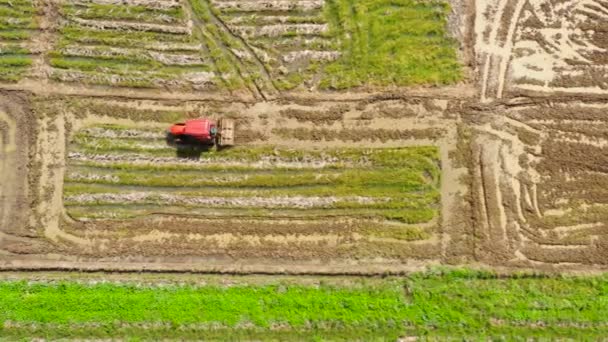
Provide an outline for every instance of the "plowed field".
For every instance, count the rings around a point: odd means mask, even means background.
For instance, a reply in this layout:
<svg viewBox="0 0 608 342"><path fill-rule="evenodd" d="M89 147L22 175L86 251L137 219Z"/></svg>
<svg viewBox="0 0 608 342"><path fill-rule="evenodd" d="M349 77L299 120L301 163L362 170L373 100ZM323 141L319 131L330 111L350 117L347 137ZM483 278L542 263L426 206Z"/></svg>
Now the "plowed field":
<svg viewBox="0 0 608 342"><path fill-rule="evenodd" d="M604 1L454 0L446 1L386 0L271 0L82 0L58 1L0 0L0 249L3 268L102 269L285 273L397 273L437 264L470 264L518 269L586 271L606 268L608 218L606 185L607 133L606 19L608 6ZM236 147L228 149L193 150L166 145L164 134L172 123L200 117L235 119Z"/></svg>

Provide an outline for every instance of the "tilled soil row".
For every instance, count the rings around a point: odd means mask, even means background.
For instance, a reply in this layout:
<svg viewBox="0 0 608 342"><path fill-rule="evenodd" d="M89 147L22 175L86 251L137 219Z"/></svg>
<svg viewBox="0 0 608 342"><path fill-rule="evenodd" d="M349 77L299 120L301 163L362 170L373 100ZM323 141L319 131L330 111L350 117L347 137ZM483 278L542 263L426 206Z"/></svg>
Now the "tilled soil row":
<svg viewBox="0 0 608 342"><path fill-rule="evenodd" d="M111 193L85 194L75 195L66 197L65 201L73 202L82 204L99 202L116 204L123 203L126 205L144 202L149 202L161 205L165 204L174 205L191 205L211 207L231 206L236 207L269 208L298 208L302 209L313 208L326 208L331 207L337 203L342 201L355 202L361 204L371 204L388 201L391 198L376 198L359 196L337 197L330 196L326 197L312 196L252 197L235 197L231 198L217 197L199 197L172 195L160 193L148 192L133 192L119 194Z"/></svg>
<svg viewBox="0 0 608 342"><path fill-rule="evenodd" d="M189 66L204 65L210 63L210 61L204 61L202 57L198 54L171 53L165 52L148 51L143 49L134 49L126 48L106 47L100 48L96 47L78 46L71 45L58 50L63 56L74 57L110 58L132 58L138 60L147 60L159 62L168 66L174 65L181 66Z"/></svg>
<svg viewBox="0 0 608 342"><path fill-rule="evenodd" d="M291 11L295 10L304 11L318 10L322 8L325 2L324 0L300 0L296 1L288 0L263 0L259 1L249 0L242 0L238 1L230 0L213 0L213 5L219 9L224 10L251 11Z"/></svg>
<svg viewBox="0 0 608 342"><path fill-rule="evenodd" d="M147 130L125 129L115 130L117 129L107 129L99 127L92 127L81 130L81 132L91 137L98 138L114 138L123 139L128 138L151 139L162 139L165 135L162 133Z"/></svg>
<svg viewBox="0 0 608 342"><path fill-rule="evenodd" d="M269 156L264 156L255 161L247 162L224 158L206 158L192 159L176 157L156 157L145 155L132 153L118 154L92 154L77 152L69 152L67 158L74 161L88 162L111 163L118 162L142 165L204 165L206 166L215 165L227 167L236 167L240 166L257 169L275 167L273 168L316 169L327 168L340 166L347 167L364 167L372 165L368 162L357 163L349 161L339 160L336 158L328 156L323 159L315 159L311 158L308 160L296 161L285 158Z"/></svg>
<svg viewBox="0 0 608 342"><path fill-rule="evenodd" d="M124 75L89 72L51 68L50 72L51 78L63 82L74 83L74 82L121 86L131 86L139 84L146 85L152 84L158 86L179 86L183 87L190 86L194 89L206 89L214 84L215 80L215 74L211 72L193 72L181 74L180 76L172 79L167 79L150 73L133 71L128 75Z"/></svg>
<svg viewBox="0 0 608 342"><path fill-rule="evenodd" d="M82 5L90 4L113 5L122 5L139 6L143 6L152 8L165 9L178 7L182 6L179 0L76 0L74 4L84 4Z"/></svg>

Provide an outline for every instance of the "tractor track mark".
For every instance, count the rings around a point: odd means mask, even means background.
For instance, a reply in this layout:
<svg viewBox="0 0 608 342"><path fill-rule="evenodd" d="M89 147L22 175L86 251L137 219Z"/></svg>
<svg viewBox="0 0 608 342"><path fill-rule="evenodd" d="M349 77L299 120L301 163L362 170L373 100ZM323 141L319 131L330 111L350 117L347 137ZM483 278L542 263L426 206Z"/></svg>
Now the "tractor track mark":
<svg viewBox="0 0 608 342"><path fill-rule="evenodd" d="M263 76L263 82L265 85L265 87L259 86L255 80L254 81L258 90L258 91L265 101L269 100L268 96L273 96L278 93L280 94L280 91L275 87L271 77L270 72L267 67L263 62L258 55L242 36L235 34L224 21L213 13L213 11L210 11L213 18L221 27L225 31L232 37L239 40L240 42L247 51L255 60L257 65L262 72ZM270 93L268 94L265 93L264 88L270 88ZM237 59L239 57L230 50ZM208 6L214 6L210 1Z"/></svg>
<svg viewBox="0 0 608 342"><path fill-rule="evenodd" d="M212 33L205 29L205 24L197 15L189 1L185 1L185 5L186 11L192 19L200 33L207 36L215 42L221 49L224 55L230 56L231 63L238 75L240 80L244 82L246 86L255 98L260 97L266 101L266 97L257 83L253 81L253 89L251 86L250 82L246 81L249 79L243 74L248 70L238 56L226 45L221 36L217 37ZM227 31L220 25L218 25L218 20L209 8L209 13L216 28L223 30L225 34L231 35L231 33ZM194 1L208 1L206 0L192 0ZM219 76L224 79L223 75ZM207 6L211 5L207 2ZM213 62L217 65L217 61Z"/></svg>

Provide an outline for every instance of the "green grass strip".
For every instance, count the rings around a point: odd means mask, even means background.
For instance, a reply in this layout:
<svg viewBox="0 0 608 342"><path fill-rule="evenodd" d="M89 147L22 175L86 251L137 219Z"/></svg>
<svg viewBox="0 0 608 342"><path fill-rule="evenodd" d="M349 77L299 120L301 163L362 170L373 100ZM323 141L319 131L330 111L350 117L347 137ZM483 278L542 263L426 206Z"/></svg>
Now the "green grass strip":
<svg viewBox="0 0 608 342"><path fill-rule="evenodd" d="M25 76L29 69L26 67L18 67L8 66L4 67L0 67L0 80L7 82L16 82L23 78Z"/></svg>
<svg viewBox="0 0 608 342"><path fill-rule="evenodd" d="M29 30L0 30L0 39L6 40L17 41L29 39L31 35L31 31Z"/></svg>
<svg viewBox="0 0 608 342"><path fill-rule="evenodd" d="M176 77L183 73L201 71L207 71L209 68L202 66L167 66L154 60L148 59L142 59L123 57L54 57L50 59L50 65L56 68L65 69L72 69L84 71L105 72L109 71L118 74L125 74L136 73L148 76L152 74L155 76L164 75Z"/></svg>
<svg viewBox="0 0 608 342"><path fill-rule="evenodd" d="M29 7L33 7L33 1L29 0L0 0L0 5L4 5L12 7L22 7L20 6Z"/></svg>
<svg viewBox="0 0 608 342"><path fill-rule="evenodd" d="M27 19L31 20L35 11L32 6L8 6L5 4L0 3L0 17L7 18L12 18Z"/></svg>
<svg viewBox="0 0 608 342"><path fill-rule="evenodd" d="M60 46L70 42L75 42L87 44L97 44L113 46L134 47L141 47L151 43L189 43L193 41L189 35L165 33L149 32L110 30L98 30L86 28L74 25L66 26L59 29L61 39L59 43Z"/></svg>
<svg viewBox="0 0 608 342"><path fill-rule="evenodd" d="M371 170L346 170L342 172L332 171L322 172L318 171L310 172L305 171L296 173L281 171L265 174L230 173L212 172L207 173L199 172L191 172L171 173L170 178L165 174L160 174L155 172L129 171L105 172L80 172L76 175L90 175L113 176L104 178L85 180L78 177L65 176L68 181L79 181L83 183L116 184L156 187L190 187L207 186L230 187L287 187L317 185L331 185L350 187L395 187L403 191L421 191L433 188L432 184L427 184L419 170L403 169Z"/></svg>
<svg viewBox="0 0 608 342"><path fill-rule="evenodd" d="M1 47L0 48L0 55L26 55L30 53L31 52L27 49L23 47L18 44L8 44Z"/></svg>
<svg viewBox="0 0 608 342"><path fill-rule="evenodd" d="M38 23L34 19L29 16L24 17L19 17L15 18L11 17L0 17L0 29L4 30L13 29L34 29L38 28Z"/></svg>
<svg viewBox="0 0 608 342"><path fill-rule="evenodd" d="M0 283L0 319L4 324L0 331L1 336L58 338L63 337L145 337L150 338L195 336L201 338L217 336L218 331L231 336L255 336L259 338L305 336L304 339L375 340L395 340L401 336L416 336L433 339L491 339L524 340L533 338L593 340L608 335L608 277L521 277L499 278L490 272L456 271L415 274L409 278L390 278L379 281L352 279L346 285L302 285L284 280L265 285L243 284L227 287L166 284L162 286L105 283L92 285L72 282L42 283L21 281Z"/></svg>
<svg viewBox="0 0 608 342"><path fill-rule="evenodd" d="M0 67L5 67L9 66L14 67L24 67L31 66L33 62L30 56L26 55L12 55L9 54L5 55L0 55Z"/></svg>

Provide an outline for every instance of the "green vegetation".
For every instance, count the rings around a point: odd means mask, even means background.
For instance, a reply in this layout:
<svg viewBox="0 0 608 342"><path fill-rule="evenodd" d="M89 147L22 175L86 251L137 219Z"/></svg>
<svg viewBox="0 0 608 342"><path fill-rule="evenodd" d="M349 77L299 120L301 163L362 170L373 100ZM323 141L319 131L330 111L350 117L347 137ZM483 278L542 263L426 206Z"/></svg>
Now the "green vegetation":
<svg viewBox="0 0 608 342"><path fill-rule="evenodd" d="M251 51L255 54L261 63L252 63L251 58L242 58L241 62L246 69L245 71L241 70L241 74L253 81L264 90L268 90L271 86L280 91L294 89L302 85L306 82L311 82L319 72L318 68L313 67L318 61L305 57L290 61L282 60L288 52L311 51L326 51L336 47L331 36L323 32L299 32L293 25L317 25L321 26L326 23L325 17L321 9L302 10L294 9L287 11L276 10L260 6L258 10L252 11L242 11L238 6L219 9L207 5L213 14L224 22L251 47ZM233 38L225 35L220 37L226 45L235 48L243 45L240 41L233 42ZM266 73L270 76L272 85L261 77L262 73Z"/></svg>
<svg viewBox="0 0 608 342"><path fill-rule="evenodd" d="M135 31L127 33L123 31L109 30L100 30L85 28L74 25L67 25L59 29L62 39L58 42L58 46L65 46L71 43L91 44L106 45L112 47L144 47L148 46L152 43L187 43L192 42L191 37L186 35L157 32L141 32Z"/></svg>
<svg viewBox="0 0 608 342"><path fill-rule="evenodd" d="M149 58L144 58L140 56L94 57L77 57L66 56L62 57L54 57L50 58L50 65L56 69L77 70L84 74L98 77L90 77L90 83L103 83L103 80L108 79L108 85L125 85L120 83L121 79L112 84L107 74L124 76L126 80L139 80L146 83L146 85L153 86L158 79L172 79L188 73L204 72L210 69L204 65L174 66L167 66L162 63ZM61 55L61 52L57 52L52 55ZM135 83L130 86L138 87Z"/></svg>
<svg viewBox="0 0 608 342"><path fill-rule="evenodd" d="M214 8L207 0L193 0L190 3L198 21L206 24L199 26L199 33L203 39L215 63L217 69L217 73L223 78L224 85L229 89L234 89L248 87L255 94L261 91L271 91L271 87L270 82L262 77L260 67L253 55L249 52L248 48L239 37L235 36L223 22L218 19L219 11Z"/></svg>
<svg viewBox="0 0 608 342"><path fill-rule="evenodd" d="M449 9L446 2L435 0L428 2L413 0L390 1L386 0L328 0L324 7L307 10L297 9L286 11L261 8L254 11L244 11L238 7L216 8L207 0L195 0L178 7L161 9L150 6L115 4L63 4L61 10L65 25L59 29L60 36L49 64L59 70L51 74L52 79L114 86L159 87L169 84L186 89L197 89L208 86L218 86L228 90L247 89L256 96L277 91L319 86L324 89L343 89L362 86L405 86L425 84L439 85L456 83L462 76L456 53L456 41L447 37L446 19ZM0 37L5 31L6 39L18 39L36 26L29 12L23 12L31 17L18 21L0 22ZM89 24L93 19L118 23L160 24L165 26L136 29L107 28L99 29ZM199 53L206 65L184 67L173 59L185 51L190 55ZM192 33L171 33L169 27L185 26L185 8L193 12ZM173 55L156 60L145 51ZM131 51L101 53L104 48L117 48ZM79 50L84 45L96 53ZM6 7L5 12L9 15L13 9ZM194 76L192 72L209 72ZM173 44L168 49L159 46ZM85 24L73 19L89 21ZM79 72L70 74L62 70Z"/></svg>
<svg viewBox="0 0 608 342"><path fill-rule="evenodd" d="M72 69L84 71L95 71L100 72L109 71L115 74L144 73L148 76L151 74L158 77L158 75L173 76L188 72L207 71L208 68L201 66L190 66L186 67L178 66L164 66L162 63L152 60L134 56L131 59L127 56L122 57L57 57L49 59L51 66L62 69Z"/></svg>
<svg viewBox="0 0 608 342"><path fill-rule="evenodd" d="M28 39L31 35L30 31L24 30L8 30L6 31L0 31L0 39L11 41L19 41Z"/></svg>
<svg viewBox="0 0 608 342"><path fill-rule="evenodd" d="M86 5L78 4L66 4L62 6L62 15L67 19L114 21L119 27L102 29L91 27L69 20L59 29L60 37L56 45L56 50L51 52L49 63L55 69L50 78L60 81L74 81L89 84L142 88L155 88L169 84L174 88L181 88L188 90L202 85L212 69L206 60L200 47L200 42L187 32L184 11L181 6L162 9L144 6L90 3ZM141 24L160 24L165 26L143 26L139 31L120 27L124 22L130 25ZM173 32L170 27L177 28L182 27L181 31Z"/></svg>
<svg viewBox="0 0 608 342"><path fill-rule="evenodd" d="M12 43L3 46L0 52L0 81L9 82L16 82L23 78L29 70L33 62L29 50L23 47L20 43L25 43L30 37L34 30L38 28L38 24L35 18L35 10L31 1L26 0L11 2L0 2L0 40L9 41Z"/></svg>
<svg viewBox="0 0 608 342"><path fill-rule="evenodd" d="M396 167L410 164L418 156L420 160L437 159L437 148L430 146L417 146L400 149L351 149L317 150L280 149L272 146L252 146L254 147L233 148L219 151L215 150L205 151L204 156L206 160L223 162L230 161L240 161L251 162L258 161L264 157L270 157L305 162L308 158L315 159L338 159L338 162L365 163L371 163L375 165ZM83 131L76 133L74 139L74 148L79 151L84 149L84 152L99 153L107 153L118 150L140 153L147 156L160 156L164 153L155 154L158 147L151 148L141 144L150 143L150 140L141 140L137 146L137 139L130 138L112 139L91 137L90 133ZM100 125L95 127L117 132L124 130L132 130L148 132L153 131L163 135L164 131L158 128L148 128L140 126L134 127L107 125ZM128 118L134 120L151 120L163 122L171 122L179 120L178 116L183 114L168 112L168 120L156 120L152 118ZM168 149L172 153L165 156L175 156L175 149L167 147L162 139L156 138L155 143ZM84 109L88 107L94 107L94 103L82 102L76 109ZM111 112L120 111L121 107L109 106L107 111Z"/></svg>
<svg viewBox="0 0 608 342"><path fill-rule="evenodd" d="M49 339L126 337L133 338L213 338L268 339L395 340L399 337L412 336L434 339L456 339L475 340L499 339L516 340L564 338L582 340L598 340L608 334L608 326L605 313L608 309L608 280L607 276L589 277L546 277L523 274L500 278L494 273L463 270L418 272L406 278L365 279L353 278L339 282L334 280L318 280L313 284L282 278L260 282L248 277L229 279L233 286L223 286L220 281L209 280L209 285L166 283L162 286L109 283L86 284L71 281L45 282L8 281L0 283L0 320L4 323L0 328L0 334L6 338L36 337Z"/></svg>
<svg viewBox="0 0 608 342"><path fill-rule="evenodd" d="M422 84L442 85L456 83L462 76L461 68L456 56L456 42L446 36L446 19L450 9L447 2L437 1L397 0L328 0L326 6L326 14L331 25L332 32L341 43L342 58L326 66L324 78L321 83L322 88L342 89L360 86L384 86L389 85L406 86Z"/></svg>
<svg viewBox="0 0 608 342"><path fill-rule="evenodd" d="M4 81L15 82L22 78L28 70L32 63L32 59L29 55L17 54L2 54L0 57L0 80ZM17 52L23 52L22 50Z"/></svg>
<svg viewBox="0 0 608 342"><path fill-rule="evenodd" d="M23 47L18 44L5 44L0 51L0 55L4 56L7 55L25 55L29 53L29 51Z"/></svg>
<svg viewBox="0 0 608 342"><path fill-rule="evenodd" d="M226 217L233 217L235 209L253 209L256 217L294 216L311 218L346 217L393 221L410 224L427 223L438 215L440 174L437 147L419 147L376 149L351 149L295 150L271 147L238 147L220 151L212 150L199 153L204 162L183 163L176 155L176 149L165 144L161 129L158 135L151 135L151 130L105 125L76 132L69 149L84 156L111 155L119 160L97 161L93 159L70 160L65 179L65 204L69 213L75 218L90 218L85 209L89 207L92 214L100 211L115 212L121 204L135 216L146 215L153 212L205 214L210 210L224 209ZM410 237L389 231L387 237L410 241ZM200 200L211 197L228 200L212 204ZM300 205L285 201L298 196ZM147 195L131 199L132 194L143 192ZM134 156L145 161L138 163L131 161ZM80 195L90 196L91 200L83 201ZM383 238L382 231L371 234ZM155 158L164 158L164 162L154 162ZM112 194L96 198L94 194Z"/></svg>

